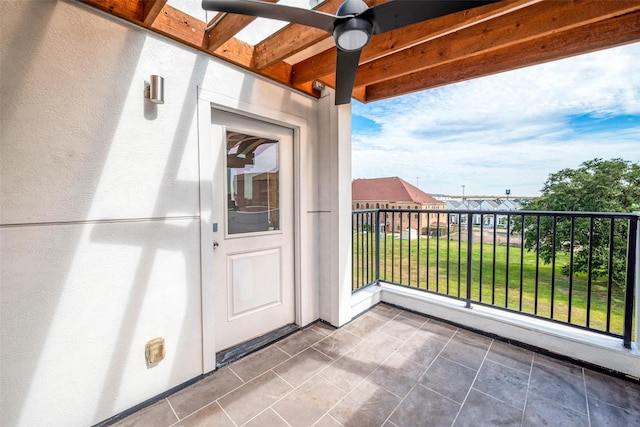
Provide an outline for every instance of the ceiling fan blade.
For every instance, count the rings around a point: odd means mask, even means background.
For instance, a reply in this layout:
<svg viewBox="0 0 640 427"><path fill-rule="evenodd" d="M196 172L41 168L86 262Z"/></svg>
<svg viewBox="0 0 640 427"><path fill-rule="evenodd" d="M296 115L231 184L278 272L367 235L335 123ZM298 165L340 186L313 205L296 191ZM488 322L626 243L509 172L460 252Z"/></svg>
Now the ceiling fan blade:
<svg viewBox="0 0 640 427"><path fill-rule="evenodd" d="M335 96L335 105L348 104L351 100L352 94L359 62L361 51L362 50L346 51L337 48L336 71Z"/></svg>
<svg viewBox="0 0 640 427"><path fill-rule="evenodd" d="M370 8L359 15L367 19L373 23L373 34L378 34L404 27L413 24L446 15L496 2L497 0L488 1L480 0L476 1L472 0L394 0Z"/></svg>
<svg viewBox="0 0 640 427"><path fill-rule="evenodd" d="M202 8L205 10L232 13L273 19L300 24L320 29L332 33L337 16L318 11L265 2L254 0L202 0Z"/></svg>

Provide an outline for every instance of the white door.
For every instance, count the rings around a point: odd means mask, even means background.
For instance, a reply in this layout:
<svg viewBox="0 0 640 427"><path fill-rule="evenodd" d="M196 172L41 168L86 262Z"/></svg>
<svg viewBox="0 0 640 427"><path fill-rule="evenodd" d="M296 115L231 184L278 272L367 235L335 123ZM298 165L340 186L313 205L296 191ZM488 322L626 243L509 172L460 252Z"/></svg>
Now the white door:
<svg viewBox="0 0 640 427"><path fill-rule="evenodd" d="M212 228L214 244L212 267L216 350L220 351L268 333L295 322L294 295L293 134L291 129L217 110L212 110L213 156L213 191Z"/></svg>

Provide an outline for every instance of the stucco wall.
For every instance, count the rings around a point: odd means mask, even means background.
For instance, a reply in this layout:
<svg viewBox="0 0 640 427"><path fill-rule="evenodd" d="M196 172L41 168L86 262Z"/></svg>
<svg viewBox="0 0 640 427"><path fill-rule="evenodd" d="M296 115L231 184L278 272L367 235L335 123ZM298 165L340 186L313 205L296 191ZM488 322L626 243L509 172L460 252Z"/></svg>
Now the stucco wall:
<svg viewBox="0 0 640 427"><path fill-rule="evenodd" d="M247 74L236 68L72 1L1 1L1 117L0 174L1 392L0 425L88 425L102 420L203 373L201 300L197 98L199 86L238 102L282 110L311 124L301 162L307 168L301 179L302 213L318 211L315 143L318 101ZM316 244L302 244L305 270L305 323L318 317ZM143 99L144 83L154 73L165 78L165 104L156 106ZM146 341L159 336L166 338L167 358L152 368L145 365L144 348ZM302 232L310 237L319 233L314 214L302 220Z"/></svg>

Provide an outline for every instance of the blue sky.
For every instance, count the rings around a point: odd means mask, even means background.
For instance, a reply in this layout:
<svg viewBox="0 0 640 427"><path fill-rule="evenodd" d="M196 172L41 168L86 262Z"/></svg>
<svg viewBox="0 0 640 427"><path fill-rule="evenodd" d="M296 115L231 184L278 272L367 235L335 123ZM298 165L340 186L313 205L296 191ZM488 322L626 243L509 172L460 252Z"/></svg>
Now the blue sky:
<svg viewBox="0 0 640 427"><path fill-rule="evenodd" d="M352 178L398 176L429 193L460 195L464 184L466 195L504 195L506 189L511 189L511 195L536 196L550 174L564 168L576 168L584 161L596 158L619 158L640 163L640 43L625 46L460 83L365 105L353 100L352 107Z"/></svg>

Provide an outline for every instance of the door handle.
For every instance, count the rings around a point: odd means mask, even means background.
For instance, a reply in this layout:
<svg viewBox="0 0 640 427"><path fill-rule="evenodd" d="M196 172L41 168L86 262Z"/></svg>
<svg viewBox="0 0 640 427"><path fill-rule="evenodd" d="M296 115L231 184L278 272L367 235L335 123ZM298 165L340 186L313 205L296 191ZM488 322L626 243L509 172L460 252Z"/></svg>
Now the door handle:
<svg viewBox="0 0 640 427"><path fill-rule="evenodd" d="M219 244L218 242L214 240L213 243L213 248L214 250L218 248Z"/></svg>

